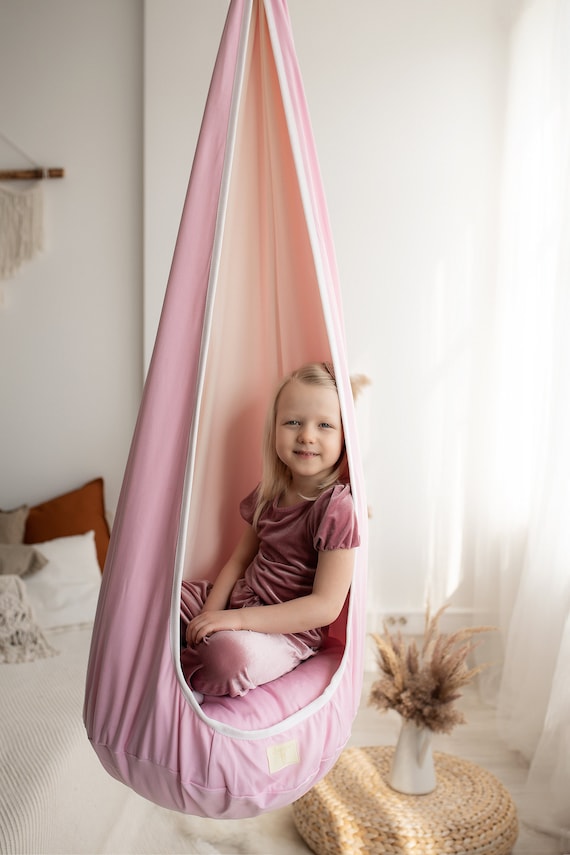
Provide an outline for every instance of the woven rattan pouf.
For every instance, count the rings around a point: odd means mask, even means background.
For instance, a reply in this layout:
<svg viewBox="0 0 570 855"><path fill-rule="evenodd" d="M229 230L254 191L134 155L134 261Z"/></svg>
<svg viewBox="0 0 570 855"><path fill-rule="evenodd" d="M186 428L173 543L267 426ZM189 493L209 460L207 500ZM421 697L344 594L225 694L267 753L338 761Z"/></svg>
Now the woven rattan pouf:
<svg viewBox="0 0 570 855"><path fill-rule="evenodd" d="M417 796L404 795L393 790L387 782L393 751L393 747L346 748L329 774L293 805L293 815L298 831L313 851L321 855L352 855L359 853L374 855L505 855L511 852L518 833L517 813L510 794L494 775L472 763L444 753L434 753L437 786L431 794Z"/></svg>

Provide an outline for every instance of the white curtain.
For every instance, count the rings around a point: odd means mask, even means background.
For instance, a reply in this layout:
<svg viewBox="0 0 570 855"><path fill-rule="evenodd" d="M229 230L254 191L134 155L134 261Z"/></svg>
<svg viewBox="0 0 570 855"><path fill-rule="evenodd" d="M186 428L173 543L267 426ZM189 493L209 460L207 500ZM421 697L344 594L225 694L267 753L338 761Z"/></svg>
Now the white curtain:
<svg viewBox="0 0 570 855"><path fill-rule="evenodd" d="M479 256L482 244L477 228L465 229L454 243L456 256L442 260L436 280L426 292L422 329L426 337L423 396L418 405L420 460L417 475L416 519L426 573L426 597L433 610L446 601L475 604L475 622L496 625L500 631L485 639L476 654L481 662L496 663L482 674L483 696L497 706L500 730L507 744L525 758L529 766L523 817L538 828L570 842L570 0L523 0L511 29L501 181L496 206L489 204L489 218L500 207L497 229L492 221L488 228L497 235L496 259L490 251L488 269Z"/></svg>
<svg viewBox="0 0 570 855"><path fill-rule="evenodd" d="M501 627L502 648L493 651L501 665L488 671L483 688L497 701L501 732L510 747L520 752L530 764L524 809L525 820L550 833L570 840L570 0L534 0L524 5L512 35L507 111L499 265L495 319L490 354L485 413L475 451L478 475L472 498L477 534L473 547L476 586L475 601L481 616Z"/></svg>

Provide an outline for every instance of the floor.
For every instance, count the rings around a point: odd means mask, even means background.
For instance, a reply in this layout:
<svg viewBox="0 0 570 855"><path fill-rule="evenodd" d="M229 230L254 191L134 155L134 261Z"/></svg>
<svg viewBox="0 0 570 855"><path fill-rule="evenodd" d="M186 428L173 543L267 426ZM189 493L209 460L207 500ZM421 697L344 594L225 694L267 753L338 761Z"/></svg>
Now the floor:
<svg viewBox="0 0 570 855"><path fill-rule="evenodd" d="M516 754L507 749L496 734L493 709L481 705L474 690L466 689L460 703L468 723L456 727L451 735L434 735L434 749L459 756L478 764L491 772L507 787L519 809L520 831L512 855L570 855L570 847L549 836L537 832L524 825L524 815L520 809L518 799L523 789L526 777L526 769ZM217 823L200 829L211 847L199 851L246 855L310 855L311 851L298 834L294 825L290 807L250 820L236 820L231 830ZM356 719L350 744L355 746L390 744L395 745L400 725L398 715L391 712L382 714L368 705L368 692L375 674L369 674L365 679L360 709Z"/></svg>

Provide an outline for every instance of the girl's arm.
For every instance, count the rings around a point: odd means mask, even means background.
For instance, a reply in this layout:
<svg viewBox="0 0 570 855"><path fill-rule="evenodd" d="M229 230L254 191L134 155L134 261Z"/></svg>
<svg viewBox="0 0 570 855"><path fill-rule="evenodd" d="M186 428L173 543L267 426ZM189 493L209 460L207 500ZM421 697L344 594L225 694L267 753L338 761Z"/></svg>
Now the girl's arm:
<svg viewBox="0 0 570 855"><path fill-rule="evenodd" d="M231 556L219 573L207 598L202 609L202 613L225 609L234 586L238 579L242 577L258 550L258 538L252 526L247 525ZM187 630L187 641L191 642L191 638Z"/></svg>
<svg viewBox="0 0 570 855"><path fill-rule="evenodd" d="M285 634L302 632L330 624L338 617L345 601L352 578L354 559L354 550L334 550L320 552L312 593L284 603L258 607L249 607L224 611L204 611L189 624L190 635L188 639L189 643L196 644L212 633L221 630L251 630L259 632Z"/></svg>

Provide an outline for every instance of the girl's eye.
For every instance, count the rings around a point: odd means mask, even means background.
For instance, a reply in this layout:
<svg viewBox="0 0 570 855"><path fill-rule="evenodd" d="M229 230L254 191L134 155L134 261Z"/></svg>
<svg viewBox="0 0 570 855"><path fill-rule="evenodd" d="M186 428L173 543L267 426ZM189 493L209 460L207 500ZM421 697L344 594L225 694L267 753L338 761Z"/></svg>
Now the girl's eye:
<svg viewBox="0 0 570 855"><path fill-rule="evenodd" d="M287 425L295 426L299 426L300 424L301 423L297 420L291 419L286 422Z"/></svg>
<svg viewBox="0 0 570 855"><path fill-rule="evenodd" d="M319 425L323 428L332 428L332 425L328 423L324 422Z"/></svg>

